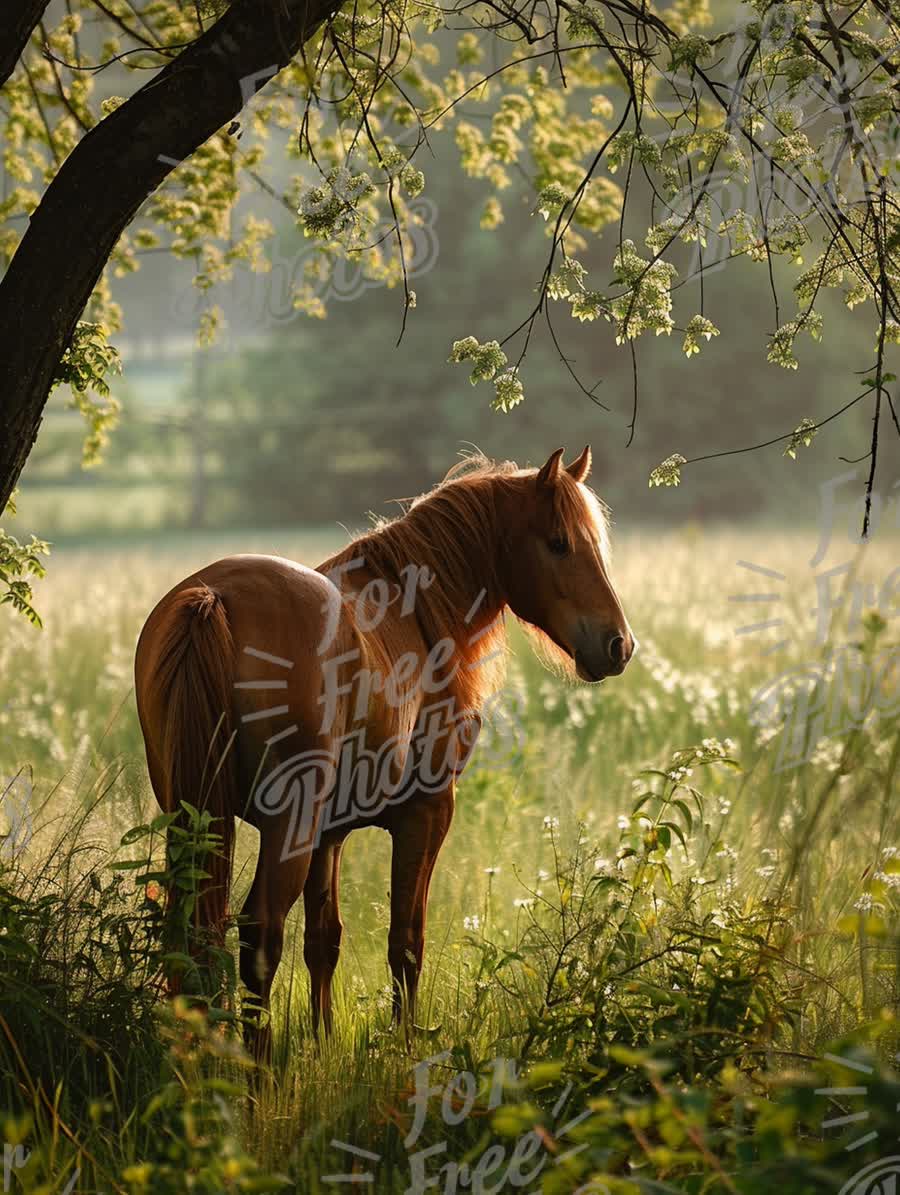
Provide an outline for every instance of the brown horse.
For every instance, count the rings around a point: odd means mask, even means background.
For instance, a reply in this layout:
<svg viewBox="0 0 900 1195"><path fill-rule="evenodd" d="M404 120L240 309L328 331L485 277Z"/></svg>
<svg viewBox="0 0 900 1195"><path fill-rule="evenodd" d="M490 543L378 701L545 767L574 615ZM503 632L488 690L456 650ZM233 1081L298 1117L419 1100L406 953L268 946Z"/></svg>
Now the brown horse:
<svg viewBox="0 0 900 1195"><path fill-rule="evenodd" d="M404 1004L411 1023L422 961L429 882L453 814L455 782L474 744L484 703L501 681L506 609L540 632L555 654L587 682L622 673L636 645L609 576L607 523L603 507L586 485L591 456L588 448L566 469L558 449L540 470L470 458L393 521L383 523L313 570L279 557L248 555L227 557L187 577L160 601L145 624L136 653L136 692L152 784L162 810L174 811L184 799L211 812L224 842L197 903L198 922L213 929L225 920L236 815L258 828L260 838L257 872L242 912L241 977L264 1007L281 957L285 918L302 891L305 902L305 960L311 975L313 1025L331 1026L330 988L341 942L338 883L341 847L351 829L376 824L392 834L391 907L388 953L398 1017ZM268 1027L256 1031L256 1049L268 1049Z"/></svg>

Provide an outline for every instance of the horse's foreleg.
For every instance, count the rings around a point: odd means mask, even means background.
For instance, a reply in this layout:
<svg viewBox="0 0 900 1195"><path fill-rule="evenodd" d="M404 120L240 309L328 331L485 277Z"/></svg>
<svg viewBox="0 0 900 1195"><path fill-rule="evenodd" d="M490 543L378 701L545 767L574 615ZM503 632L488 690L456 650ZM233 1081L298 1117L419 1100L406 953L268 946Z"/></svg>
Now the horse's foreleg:
<svg viewBox="0 0 900 1195"><path fill-rule="evenodd" d="M268 1061L271 1053L271 1030L267 1014L272 984L282 953L286 917L301 893L310 864L309 853L281 859L287 830L279 818L260 826L260 848L255 876L241 914L240 972L242 981L251 994L254 1008L246 1019L245 1037L251 1054L259 1061Z"/></svg>
<svg viewBox="0 0 900 1195"><path fill-rule="evenodd" d="M331 982L338 962L343 925L340 917L338 896L340 859L343 841L337 841L319 846L314 853L304 889L305 922L304 959L310 974L311 988L311 1008L313 1032L317 1035L321 1019L327 1037L332 1031Z"/></svg>
<svg viewBox="0 0 900 1195"><path fill-rule="evenodd" d="M396 822L391 828L393 843L391 878L391 921L389 933L388 959L393 979L393 1013L395 1021L400 1021L405 1009L409 1024L413 1024L418 983L423 961L428 890L435 862L452 820L453 806L453 789L451 785L444 793L412 798L399 808Z"/></svg>

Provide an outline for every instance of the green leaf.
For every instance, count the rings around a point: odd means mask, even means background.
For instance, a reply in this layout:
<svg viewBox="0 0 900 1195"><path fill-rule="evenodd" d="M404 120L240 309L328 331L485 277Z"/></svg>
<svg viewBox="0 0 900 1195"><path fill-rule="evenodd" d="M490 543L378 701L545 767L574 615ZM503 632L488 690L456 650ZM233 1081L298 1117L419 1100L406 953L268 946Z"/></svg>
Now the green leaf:
<svg viewBox="0 0 900 1195"><path fill-rule="evenodd" d="M675 453L667 458L651 471L649 479L649 486L676 486L680 484L681 478L681 467L687 463L686 458L679 453Z"/></svg>
<svg viewBox="0 0 900 1195"><path fill-rule="evenodd" d="M141 824L130 829L120 838L120 846L128 846L150 834L151 828L149 824Z"/></svg>
<svg viewBox="0 0 900 1195"><path fill-rule="evenodd" d="M792 459L796 459L798 449L802 446L809 447L816 434L818 429L814 421L808 418L804 418L792 434L788 444L784 451L784 455Z"/></svg>

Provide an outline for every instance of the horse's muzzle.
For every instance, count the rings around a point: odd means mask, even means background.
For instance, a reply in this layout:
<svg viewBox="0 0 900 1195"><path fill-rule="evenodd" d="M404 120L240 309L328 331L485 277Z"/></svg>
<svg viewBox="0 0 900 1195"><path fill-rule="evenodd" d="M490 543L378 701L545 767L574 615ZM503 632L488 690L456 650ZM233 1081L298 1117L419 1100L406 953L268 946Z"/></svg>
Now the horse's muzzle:
<svg viewBox="0 0 900 1195"><path fill-rule="evenodd" d="M573 653L577 674L583 680L590 682L598 682L608 677L620 675L637 649L638 644L628 628L613 628L601 633L590 634L586 633L580 637Z"/></svg>

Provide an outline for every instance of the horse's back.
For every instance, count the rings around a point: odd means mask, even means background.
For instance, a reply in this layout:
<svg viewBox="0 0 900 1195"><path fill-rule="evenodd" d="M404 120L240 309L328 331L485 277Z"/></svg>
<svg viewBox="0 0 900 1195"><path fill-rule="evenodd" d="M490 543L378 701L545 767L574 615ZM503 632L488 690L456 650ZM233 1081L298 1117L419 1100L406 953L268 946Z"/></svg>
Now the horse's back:
<svg viewBox="0 0 900 1195"><path fill-rule="evenodd" d="M340 594L330 580L312 569L288 559L271 555L240 554L223 558L199 569L176 584L161 598L145 623L138 645L138 657L152 649L154 638L171 616L172 609L186 590L208 588L220 597L224 605L238 654L247 647L274 655L279 646L294 664L296 654L319 656L329 624L339 610Z"/></svg>

